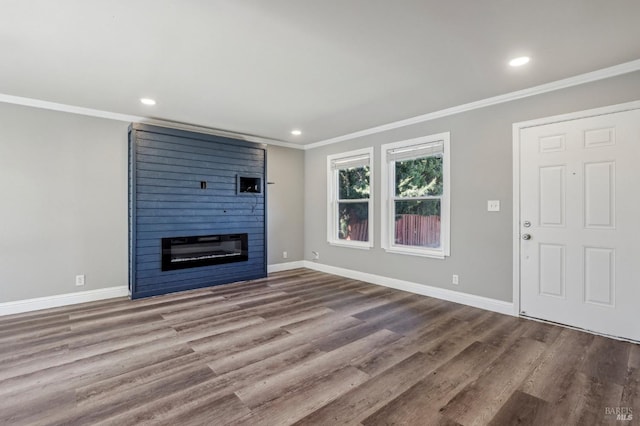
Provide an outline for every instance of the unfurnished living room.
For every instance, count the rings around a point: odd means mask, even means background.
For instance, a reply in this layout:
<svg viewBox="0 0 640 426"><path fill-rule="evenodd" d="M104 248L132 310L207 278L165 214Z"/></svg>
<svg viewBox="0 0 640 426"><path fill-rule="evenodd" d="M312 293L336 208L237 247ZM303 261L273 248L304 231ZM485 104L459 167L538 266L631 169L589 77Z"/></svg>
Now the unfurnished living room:
<svg viewBox="0 0 640 426"><path fill-rule="evenodd" d="M343 0L94 0L0 0L0 425L640 425L640 209L637 186L640 177L640 3L636 0Z"/></svg>

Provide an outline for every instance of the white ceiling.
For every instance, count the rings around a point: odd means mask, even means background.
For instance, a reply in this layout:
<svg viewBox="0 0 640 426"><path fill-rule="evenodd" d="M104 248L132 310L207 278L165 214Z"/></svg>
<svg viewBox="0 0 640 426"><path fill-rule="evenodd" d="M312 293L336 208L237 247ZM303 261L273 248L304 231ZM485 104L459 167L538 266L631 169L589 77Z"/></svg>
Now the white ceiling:
<svg viewBox="0 0 640 426"><path fill-rule="evenodd" d="M0 0L0 93L120 113L165 119L303 144L320 141L399 120L589 72L640 58L640 1L634 0L253 0ZM516 70L505 65L510 57L531 55L531 64ZM159 103L153 107L140 105L139 97L152 97ZM294 127L304 131L298 138L289 133Z"/></svg>

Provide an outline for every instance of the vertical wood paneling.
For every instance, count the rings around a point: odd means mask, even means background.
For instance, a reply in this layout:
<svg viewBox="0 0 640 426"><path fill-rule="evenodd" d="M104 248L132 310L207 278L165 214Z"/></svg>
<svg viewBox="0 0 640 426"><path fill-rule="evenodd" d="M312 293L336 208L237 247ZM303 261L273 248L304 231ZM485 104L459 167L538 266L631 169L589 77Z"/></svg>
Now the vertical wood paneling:
<svg viewBox="0 0 640 426"><path fill-rule="evenodd" d="M238 175L261 176L264 184L266 165L266 149L258 144L215 136L139 124L133 124L130 130L129 155L129 197L130 285L133 298L137 298L178 291L258 278L266 276L265 216L266 212L265 194L236 195L236 180ZM207 266L174 271L161 272L161 238L181 236L224 234L242 232L249 233L249 261ZM206 189L201 189L201 181L207 182Z"/></svg>
<svg viewBox="0 0 640 426"><path fill-rule="evenodd" d="M129 191L128 198L128 230L129 234L128 267L128 282L129 292L133 297L134 291L134 285L136 274L136 246L137 248L136 227L137 220L136 209L137 173L136 169L135 152L135 139L133 129L130 128L128 134L128 187Z"/></svg>

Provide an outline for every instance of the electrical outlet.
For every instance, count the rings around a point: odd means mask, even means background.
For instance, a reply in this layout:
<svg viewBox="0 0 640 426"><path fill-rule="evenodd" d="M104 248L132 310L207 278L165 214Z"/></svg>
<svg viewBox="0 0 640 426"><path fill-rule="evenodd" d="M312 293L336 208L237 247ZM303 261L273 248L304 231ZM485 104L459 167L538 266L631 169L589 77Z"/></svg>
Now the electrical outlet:
<svg viewBox="0 0 640 426"><path fill-rule="evenodd" d="M320 257L319 252L315 251L312 251L313 256L313 260L319 260Z"/></svg>
<svg viewBox="0 0 640 426"><path fill-rule="evenodd" d="M487 205L487 211L492 212L496 212L500 211L500 200L488 200Z"/></svg>
<svg viewBox="0 0 640 426"><path fill-rule="evenodd" d="M289 258L288 257L288 255L287 251L283 251L282 257L285 259Z"/></svg>
<svg viewBox="0 0 640 426"><path fill-rule="evenodd" d="M457 274L453 274L452 277L452 284L457 285L459 284L459 276Z"/></svg>
<svg viewBox="0 0 640 426"><path fill-rule="evenodd" d="M75 280L75 285L78 286L84 286L85 284L85 275L76 275Z"/></svg>

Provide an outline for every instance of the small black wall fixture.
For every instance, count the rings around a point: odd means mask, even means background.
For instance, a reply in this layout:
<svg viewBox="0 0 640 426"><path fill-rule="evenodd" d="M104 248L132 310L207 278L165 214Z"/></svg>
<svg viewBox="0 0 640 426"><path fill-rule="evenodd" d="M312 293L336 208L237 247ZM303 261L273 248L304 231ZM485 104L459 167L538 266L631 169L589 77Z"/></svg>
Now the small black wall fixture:
<svg viewBox="0 0 640 426"><path fill-rule="evenodd" d="M203 189L207 189L207 182L205 181L201 181L200 184L200 188Z"/></svg>
<svg viewBox="0 0 640 426"><path fill-rule="evenodd" d="M248 174L250 175L237 175L237 194L262 194L262 176L260 175Z"/></svg>

